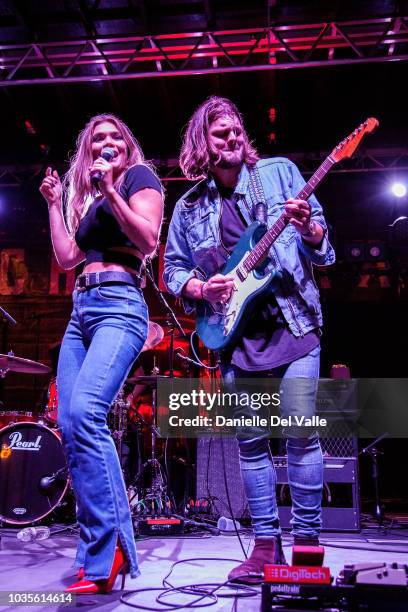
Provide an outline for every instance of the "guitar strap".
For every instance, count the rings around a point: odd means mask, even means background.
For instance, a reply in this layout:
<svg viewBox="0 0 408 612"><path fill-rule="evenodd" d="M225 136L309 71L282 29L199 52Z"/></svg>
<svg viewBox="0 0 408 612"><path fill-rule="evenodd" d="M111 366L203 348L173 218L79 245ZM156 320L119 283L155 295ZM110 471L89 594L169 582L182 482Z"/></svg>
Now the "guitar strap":
<svg viewBox="0 0 408 612"><path fill-rule="evenodd" d="M249 171L250 178L249 183L249 193L252 204L252 208L244 197L244 201L251 218L255 219L266 225L267 223L267 211L266 200L260 176L258 168L254 165Z"/></svg>

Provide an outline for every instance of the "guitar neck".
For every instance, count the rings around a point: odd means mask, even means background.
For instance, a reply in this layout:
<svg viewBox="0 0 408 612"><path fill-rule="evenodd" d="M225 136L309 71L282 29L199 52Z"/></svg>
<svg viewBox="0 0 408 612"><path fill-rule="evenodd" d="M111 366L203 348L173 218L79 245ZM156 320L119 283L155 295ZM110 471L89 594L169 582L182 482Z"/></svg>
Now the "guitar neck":
<svg viewBox="0 0 408 612"><path fill-rule="evenodd" d="M272 245L286 227L289 221L285 213L283 213L265 234L244 260L243 264L247 272L251 271L264 259ZM323 162L298 194L295 199L307 200L312 194L331 168L336 162L329 156Z"/></svg>

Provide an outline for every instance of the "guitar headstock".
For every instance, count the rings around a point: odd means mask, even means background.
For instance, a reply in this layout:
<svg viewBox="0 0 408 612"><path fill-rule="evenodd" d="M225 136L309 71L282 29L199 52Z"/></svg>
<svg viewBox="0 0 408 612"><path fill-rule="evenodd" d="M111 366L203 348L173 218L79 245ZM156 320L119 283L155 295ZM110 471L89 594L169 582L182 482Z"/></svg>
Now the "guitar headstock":
<svg viewBox="0 0 408 612"><path fill-rule="evenodd" d="M370 117L356 129L347 137L334 148L330 156L336 163L344 159L352 157L354 153L364 137L368 134L372 133L379 126L379 122L376 118Z"/></svg>

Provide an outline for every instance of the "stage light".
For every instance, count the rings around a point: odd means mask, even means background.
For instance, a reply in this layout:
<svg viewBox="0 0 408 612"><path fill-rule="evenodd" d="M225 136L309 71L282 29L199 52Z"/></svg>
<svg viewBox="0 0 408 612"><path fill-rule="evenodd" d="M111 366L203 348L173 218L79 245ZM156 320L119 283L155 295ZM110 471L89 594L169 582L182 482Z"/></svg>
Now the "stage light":
<svg viewBox="0 0 408 612"><path fill-rule="evenodd" d="M360 243L346 243L344 249L344 255L346 261L360 261L364 260L364 245Z"/></svg>
<svg viewBox="0 0 408 612"><path fill-rule="evenodd" d="M378 241L371 241L369 242L360 242L346 243L344 253L345 261L351 262L374 261L378 261L387 259L385 243Z"/></svg>
<svg viewBox="0 0 408 612"><path fill-rule="evenodd" d="M383 243L371 243L366 246L366 260L371 261L375 261L382 260L386 259L385 246Z"/></svg>
<svg viewBox="0 0 408 612"><path fill-rule="evenodd" d="M392 192L396 197L400 198L404 197L407 193L407 188L405 184L400 182L396 182L392 184L391 189Z"/></svg>
<svg viewBox="0 0 408 612"><path fill-rule="evenodd" d="M11 455L12 452L10 447L5 444L2 444L1 450L0 453L0 459L8 459Z"/></svg>
<svg viewBox="0 0 408 612"><path fill-rule="evenodd" d="M36 135L37 133L37 131L33 124L28 120L25 120L24 122L25 128L27 133L31 135Z"/></svg>

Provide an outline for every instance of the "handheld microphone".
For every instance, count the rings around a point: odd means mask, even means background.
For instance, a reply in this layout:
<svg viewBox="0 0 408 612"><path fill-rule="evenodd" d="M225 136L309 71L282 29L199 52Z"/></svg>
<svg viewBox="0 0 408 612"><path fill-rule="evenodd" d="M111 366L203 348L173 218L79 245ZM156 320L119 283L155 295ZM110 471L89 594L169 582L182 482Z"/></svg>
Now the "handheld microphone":
<svg viewBox="0 0 408 612"><path fill-rule="evenodd" d="M102 150L100 157L109 162L113 159L115 155L115 151L110 147L104 147ZM96 188L98 188L99 184L99 182L102 178L103 173L99 170L98 170L91 172L91 181L92 185Z"/></svg>

